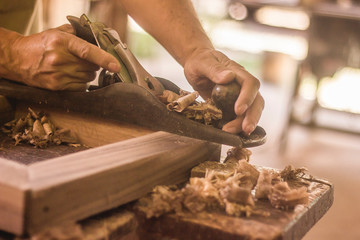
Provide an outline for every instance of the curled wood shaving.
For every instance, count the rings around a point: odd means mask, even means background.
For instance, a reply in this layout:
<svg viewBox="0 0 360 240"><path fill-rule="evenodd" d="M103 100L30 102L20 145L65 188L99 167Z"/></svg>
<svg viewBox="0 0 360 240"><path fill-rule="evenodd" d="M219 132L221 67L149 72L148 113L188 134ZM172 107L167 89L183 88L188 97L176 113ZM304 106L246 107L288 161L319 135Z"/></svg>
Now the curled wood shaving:
<svg viewBox="0 0 360 240"><path fill-rule="evenodd" d="M41 112L37 113L30 108L28 108L28 114L24 117L11 121L7 123L2 127L2 131L12 137L15 141L15 146L23 142L31 144L38 148L45 148L51 145L58 145L64 143L71 144L71 146L78 146L77 140L70 135L70 131L65 129L59 129L55 127L52 123L47 117L45 113Z"/></svg>
<svg viewBox="0 0 360 240"><path fill-rule="evenodd" d="M189 106L199 97L199 93L196 91L192 93L191 93L179 98L178 99L174 101L169 103L167 106L168 110L172 111L181 112Z"/></svg>
<svg viewBox="0 0 360 240"><path fill-rule="evenodd" d="M250 157L252 153L251 151L245 148L239 147L233 147L227 151L227 156L224 161L225 162L227 162L231 160L241 160L243 159L249 162Z"/></svg>
<svg viewBox="0 0 360 240"><path fill-rule="evenodd" d="M169 111L175 111L185 116L186 118L200 122L206 125L210 125L217 126L220 119L222 119L222 114L221 110L217 108L213 102L210 99L204 102L197 102L196 100L200 94L196 91L191 93L181 90L179 95L173 92L168 90L164 90L163 94L158 97L166 106Z"/></svg>

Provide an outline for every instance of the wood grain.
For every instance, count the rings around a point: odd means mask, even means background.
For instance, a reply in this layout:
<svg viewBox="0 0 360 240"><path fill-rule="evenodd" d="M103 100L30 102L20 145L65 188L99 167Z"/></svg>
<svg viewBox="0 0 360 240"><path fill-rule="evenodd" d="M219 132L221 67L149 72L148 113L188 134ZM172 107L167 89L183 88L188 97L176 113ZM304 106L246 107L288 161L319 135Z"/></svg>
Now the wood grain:
<svg viewBox="0 0 360 240"><path fill-rule="evenodd" d="M17 234L20 234L24 232L25 210L26 198L28 193L29 187L27 182L28 178L26 166L0 158L0 229Z"/></svg>
<svg viewBox="0 0 360 240"><path fill-rule="evenodd" d="M28 168L31 192L28 201L29 211L27 215L29 225L27 229L32 233L50 225L72 220L77 220L131 201L143 196L158 184L174 184L186 181L189 177L190 169L201 162L219 156L219 147L216 145L163 132L158 132L152 134L84 151L47 161L32 164Z"/></svg>
<svg viewBox="0 0 360 240"><path fill-rule="evenodd" d="M4 159L0 160L0 216L7 216L0 221L0 229L17 234L29 233L33 234L53 225L77 221L111 208L118 206L136 199L151 191L153 187L159 184L174 184L185 181L189 178L191 168L203 161L214 159L218 160L220 155L220 145L163 132L153 132L141 127L130 124L87 116L83 114L69 113L54 109L47 109L37 106L30 106L35 110L49 111L50 118L62 128L70 128L83 143L94 148L55 158L44 160L26 165ZM27 112L28 105L18 103L17 114Z"/></svg>
<svg viewBox="0 0 360 240"><path fill-rule="evenodd" d="M43 111L48 115L50 119L57 127L71 130L71 135L80 141L80 143L90 147L96 147L120 141L153 133L154 131L133 124L101 118L79 113L70 113L63 110L39 105L30 105L27 103L18 102L16 110L16 117L24 116L28 111L27 109L29 106L34 110L38 112Z"/></svg>

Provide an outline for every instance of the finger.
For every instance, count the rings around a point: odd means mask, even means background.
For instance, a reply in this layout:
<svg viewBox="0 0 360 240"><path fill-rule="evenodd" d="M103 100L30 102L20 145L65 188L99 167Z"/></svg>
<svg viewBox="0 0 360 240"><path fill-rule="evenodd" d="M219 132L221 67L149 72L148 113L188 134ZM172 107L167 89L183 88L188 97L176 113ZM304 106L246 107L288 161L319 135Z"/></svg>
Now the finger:
<svg viewBox="0 0 360 240"><path fill-rule="evenodd" d="M262 96L258 93L256 98L251 106L247 111L244 119L242 123L242 128L245 134L249 134L254 131L255 128L260 119L262 112L264 108L264 100Z"/></svg>
<svg viewBox="0 0 360 240"><path fill-rule="evenodd" d="M96 76L96 72L90 71L88 72L72 72L65 75L67 78L72 79L77 79L73 81L70 82L83 82L85 83L90 82L94 80Z"/></svg>
<svg viewBox="0 0 360 240"><path fill-rule="evenodd" d="M68 48L69 52L78 57L85 60L95 64L111 72L119 72L120 70L120 65L115 57L94 45L87 42L77 37L73 36L68 42Z"/></svg>
<svg viewBox="0 0 360 240"><path fill-rule="evenodd" d="M240 133L242 130L243 117L242 116L238 116L238 117L224 125L222 129L224 131L236 134L236 133Z"/></svg>
<svg viewBox="0 0 360 240"><path fill-rule="evenodd" d="M89 85L89 81L84 81L84 79L76 78L72 77L74 76L68 77L70 76L64 76L62 79L62 89L59 90L74 91L84 91L88 89Z"/></svg>
<svg viewBox="0 0 360 240"><path fill-rule="evenodd" d="M75 32L73 28L70 24L66 24L62 25L56 28L55 29L65 32L72 34L75 34Z"/></svg>
<svg viewBox="0 0 360 240"><path fill-rule="evenodd" d="M244 114L247 110L253 103L259 91L260 85L260 81L249 73L244 69L236 72L236 80L241 86L241 88L240 93L235 103L234 109L236 114L236 115L240 115Z"/></svg>
<svg viewBox="0 0 360 240"><path fill-rule="evenodd" d="M89 84L85 83L79 83L71 82L73 83L69 83L64 90L71 91L79 91L83 92L87 90L89 86Z"/></svg>
<svg viewBox="0 0 360 240"><path fill-rule="evenodd" d="M70 65L69 67L71 66L72 71L81 72L88 72L92 71L94 72L99 70L100 69L99 66L93 63L86 61L82 59L76 58L77 59L73 59L66 63L63 64L66 65Z"/></svg>

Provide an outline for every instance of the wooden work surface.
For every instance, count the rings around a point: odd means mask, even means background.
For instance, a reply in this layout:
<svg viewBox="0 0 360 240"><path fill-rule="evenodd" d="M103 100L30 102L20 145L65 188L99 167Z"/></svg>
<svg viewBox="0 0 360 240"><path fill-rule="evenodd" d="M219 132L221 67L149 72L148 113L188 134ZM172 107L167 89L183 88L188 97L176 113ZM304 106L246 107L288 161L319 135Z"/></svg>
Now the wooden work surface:
<svg viewBox="0 0 360 240"><path fill-rule="evenodd" d="M301 239L306 233L325 214L332 204L333 200L333 186L326 181L314 179L309 188L309 194L310 200L307 206L300 205L293 211L286 211L273 208L267 201L261 201L256 203L257 209L261 209L270 212L270 216L266 217L257 215L253 215L249 217L233 217L221 212L204 212L200 214L187 213L181 216L177 216L174 214L167 214L157 218L146 219L143 214L135 210L136 202L117 208L102 213L72 224L63 225L47 229L39 234L35 235L38 239L141 239L177 239L220 240L225 239L229 240L256 239L277 239L292 240ZM13 239L14 236L3 233L0 236L7 240Z"/></svg>

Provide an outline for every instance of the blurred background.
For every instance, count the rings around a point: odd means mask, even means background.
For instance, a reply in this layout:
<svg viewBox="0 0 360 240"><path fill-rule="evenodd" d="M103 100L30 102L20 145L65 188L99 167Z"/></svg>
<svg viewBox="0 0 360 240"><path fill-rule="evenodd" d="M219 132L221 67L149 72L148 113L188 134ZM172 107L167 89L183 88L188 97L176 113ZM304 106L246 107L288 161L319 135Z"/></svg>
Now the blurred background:
<svg viewBox="0 0 360 240"><path fill-rule="evenodd" d="M360 0L193 0L193 4L206 31L217 48L242 65L262 82L261 91L266 103L259 125L265 128L268 134L268 142L263 146L253 149L252 163L277 168L282 168L289 164L299 167L306 167L312 175L329 180L335 185L335 202L326 215L307 233L304 239L360 239L360 192L360 112ZM132 19L128 17L117 0L99 0L95 1L75 0L44 0L38 7L44 13L39 15L40 21L39 30L58 26L66 22L66 15L79 16L83 13L88 13L91 19L104 22L110 27L115 28L148 72L155 76L160 76L174 82L183 89L191 91L192 89L185 79L182 67L150 36L139 27Z"/></svg>

